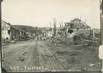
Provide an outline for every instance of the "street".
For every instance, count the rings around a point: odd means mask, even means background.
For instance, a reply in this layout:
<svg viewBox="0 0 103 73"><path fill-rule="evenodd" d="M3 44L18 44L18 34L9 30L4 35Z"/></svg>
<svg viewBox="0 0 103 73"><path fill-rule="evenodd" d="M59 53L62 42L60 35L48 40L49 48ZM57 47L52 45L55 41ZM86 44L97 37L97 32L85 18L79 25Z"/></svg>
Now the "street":
<svg viewBox="0 0 103 73"><path fill-rule="evenodd" d="M34 40L29 40L27 41L22 41L7 45L3 46L2 49L2 62L3 60L2 64L3 68L7 69L5 70L12 72L10 71L22 72L20 71L25 72L35 72L52 71L76 71L87 70L92 71L96 70L94 71L99 71L100 69L99 61L94 54L95 52L91 54L91 51L90 51L83 49L79 48L81 47L78 48L72 45L66 46L65 45L52 43L48 41Z"/></svg>

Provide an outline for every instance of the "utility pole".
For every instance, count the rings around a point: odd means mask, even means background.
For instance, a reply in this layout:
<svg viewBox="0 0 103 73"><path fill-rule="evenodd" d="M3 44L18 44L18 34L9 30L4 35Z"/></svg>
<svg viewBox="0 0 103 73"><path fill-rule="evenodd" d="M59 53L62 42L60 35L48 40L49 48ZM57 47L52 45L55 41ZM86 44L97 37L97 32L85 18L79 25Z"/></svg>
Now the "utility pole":
<svg viewBox="0 0 103 73"><path fill-rule="evenodd" d="M53 37L57 36L56 35L56 19L54 17L53 22L53 26L54 26L53 30L54 34Z"/></svg>

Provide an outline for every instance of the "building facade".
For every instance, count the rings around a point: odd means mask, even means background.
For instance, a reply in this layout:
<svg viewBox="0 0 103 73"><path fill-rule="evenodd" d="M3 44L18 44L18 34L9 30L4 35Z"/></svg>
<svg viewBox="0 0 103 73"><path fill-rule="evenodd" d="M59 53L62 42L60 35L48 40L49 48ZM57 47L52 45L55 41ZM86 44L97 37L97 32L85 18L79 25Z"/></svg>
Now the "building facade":
<svg viewBox="0 0 103 73"><path fill-rule="evenodd" d="M29 32L27 32L25 31L12 26L13 25L9 25L11 24L4 21L2 21L2 42L4 42L8 41L9 42L13 40L17 41L20 40L18 41L22 40L26 40L30 38L32 38L32 34Z"/></svg>
<svg viewBox="0 0 103 73"><path fill-rule="evenodd" d="M8 41L12 38L10 38L10 33L11 25L8 23L4 21L2 21L1 27L2 25L1 29L2 33L1 31L2 35L1 33L2 37L2 41L5 42L7 39Z"/></svg>

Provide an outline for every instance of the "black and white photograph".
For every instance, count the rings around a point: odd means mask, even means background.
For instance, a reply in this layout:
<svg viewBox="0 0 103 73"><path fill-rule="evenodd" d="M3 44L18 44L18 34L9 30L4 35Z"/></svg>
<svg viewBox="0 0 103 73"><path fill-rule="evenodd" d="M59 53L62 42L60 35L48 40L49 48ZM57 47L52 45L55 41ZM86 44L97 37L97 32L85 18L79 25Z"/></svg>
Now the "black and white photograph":
<svg viewBox="0 0 103 73"><path fill-rule="evenodd" d="M100 40L103 39L103 34L101 37L101 31L103 31L103 29L101 29L101 22L103 25L103 4L102 0L3 0L1 4L1 27L2 57L2 71L9 72L73 72L94 71L98 71L98 73L102 73L103 71L103 52L102 54L103 48L103 41Z"/></svg>

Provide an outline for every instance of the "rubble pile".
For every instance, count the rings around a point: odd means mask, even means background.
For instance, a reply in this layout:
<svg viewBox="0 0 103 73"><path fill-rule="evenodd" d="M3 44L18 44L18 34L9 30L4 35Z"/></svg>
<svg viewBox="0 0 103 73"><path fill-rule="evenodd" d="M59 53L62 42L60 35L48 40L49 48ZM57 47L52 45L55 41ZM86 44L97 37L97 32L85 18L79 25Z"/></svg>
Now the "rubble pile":
<svg viewBox="0 0 103 73"><path fill-rule="evenodd" d="M67 45L72 44L76 45L80 45L83 46L81 45L88 46L92 46L90 45L94 46L98 46L100 41L99 35L100 37L99 31L98 33L94 33L96 32L92 29L91 28L90 26L89 26L84 22L80 19L76 18L74 20L70 20L72 21L68 23L69 22L65 23L65 25L66 26L62 27L62 30L61 28L57 29L56 30L57 33L55 33L55 36L51 36L53 37L48 39L53 43L57 43L56 44L58 43Z"/></svg>

